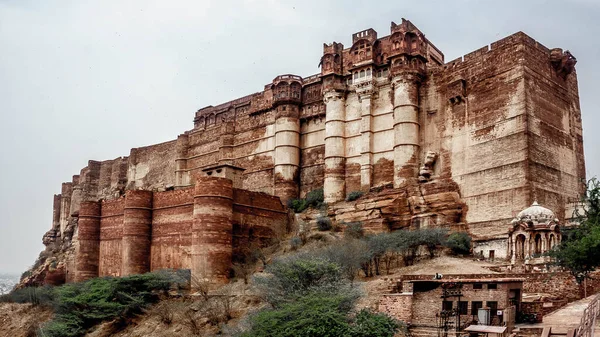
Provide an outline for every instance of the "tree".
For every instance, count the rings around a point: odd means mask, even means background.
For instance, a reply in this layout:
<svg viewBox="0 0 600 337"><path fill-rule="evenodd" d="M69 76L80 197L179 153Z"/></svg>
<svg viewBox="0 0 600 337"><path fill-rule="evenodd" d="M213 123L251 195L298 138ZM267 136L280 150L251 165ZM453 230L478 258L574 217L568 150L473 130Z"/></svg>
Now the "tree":
<svg viewBox="0 0 600 337"><path fill-rule="evenodd" d="M447 239L445 245L451 249L454 254L469 254L471 247L471 238L467 233L463 232L455 232L450 234Z"/></svg>
<svg viewBox="0 0 600 337"><path fill-rule="evenodd" d="M576 213L575 216L579 218L580 226L563 235L563 242L547 254L554 258L556 264L569 270L578 283L582 283L589 275L593 271L600 265L600 181L593 177L587 184L586 192L583 198L582 203L583 214Z"/></svg>

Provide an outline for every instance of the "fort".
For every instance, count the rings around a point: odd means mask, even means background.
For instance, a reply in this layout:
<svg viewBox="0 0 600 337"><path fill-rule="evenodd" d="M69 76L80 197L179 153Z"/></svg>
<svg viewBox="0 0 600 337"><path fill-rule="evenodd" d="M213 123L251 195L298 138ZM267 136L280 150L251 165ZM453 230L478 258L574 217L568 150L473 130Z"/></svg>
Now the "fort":
<svg viewBox="0 0 600 337"><path fill-rule="evenodd" d="M571 205L586 190L581 117L574 57L567 50L547 48L521 31L447 63L442 52L411 22L402 18L401 24L391 23L389 35L380 38L373 28L353 34L349 49L341 43L324 44L319 73L308 77L287 74L277 76L260 91L219 105L209 105L194 112L193 127L168 142L130 150L129 156L103 161L91 161L55 195L52 228L43 238L46 245L62 243L68 258L41 278L47 282L79 281L99 276L119 276L165 268L190 269L192 274L226 282L231 264L246 245L265 244L289 227L294 218L288 215L287 202L323 187L329 215L337 221L364 221L368 230L374 232L409 228L442 227L468 232L474 241L474 252L512 260L526 253L522 247L518 252L513 218L536 201L553 211L557 219L544 219L556 224L569 221ZM550 247L556 238L547 235L556 227L543 227L544 247ZM345 202L346 196L358 190L367 194L357 202ZM539 245L532 234L521 247Z"/></svg>

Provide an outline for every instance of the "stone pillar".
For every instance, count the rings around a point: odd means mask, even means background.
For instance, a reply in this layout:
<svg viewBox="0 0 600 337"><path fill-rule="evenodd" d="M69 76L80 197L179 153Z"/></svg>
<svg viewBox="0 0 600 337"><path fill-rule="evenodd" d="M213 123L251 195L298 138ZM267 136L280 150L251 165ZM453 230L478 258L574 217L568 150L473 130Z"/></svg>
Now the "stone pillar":
<svg viewBox="0 0 600 337"><path fill-rule="evenodd" d="M417 74L413 73L401 73L392 78L393 93L394 97L393 103L394 133L394 187L397 188L405 184L408 179L417 177L418 173L419 151L420 146L419 103L419 99L418 90L421 77Z"/></svg>
<svg viewBox="0 0 600 337"><path fill-rule="evenodd" d="M190 185L189 176L189 172L187 169L187 162L189 143L189 138L188 134L182 134L178 136L176 144L176 154L177 156L175 162L176 165L175 170L175 188L180 187L184 187Z"/></svg>
<svg viewBox="0 0 600 337"><path fill-rule="evenodd" d="M235 127L233 122L228 122L224 121L221 126L221 135L219 141L220 142L219 149L219 156L218 165L233 165L233 153L234 137Z"/></svg>
<svg viewBox="0 0 600 337"><path fill-rule="evenodd" d="M71 207L71 199L73 191L73 184L69 182L62 184L61 195L60 222L59 220L60 228L60 233L62 237L65 229L68 224L68 220L70 216L71 212L70 213Z"/></svg>
<svg viewBox="0 0 600 337"><path fill-rule="evenodd" d="M324 198L326 203L331 203L344 200L346 191L345 190L345 101L343 92L333 91L329 91L324 94L324 100L326 107L325 136L324 181Z"/></svg>
<svg viewBox="0 0 600 337"><path fill-rule="evenodd" d="M367 90L358 94L361 104L361 180L361 190L364 192L368 192L372 185L373 154L372 149L373 136L372 127L373 119L371 106L372 90Z"/></svg>
<svg viewBox="0 0 600 337"><path fill-rule="evenodd" d="M277 106L275 125L275 147L274 170L274 195L280 197L284 206L289 199L297 198L299 193L298 180L300 160L300 131L299 110L296 105L289 104Z"/></svg>
<svg viewBox="0 0 600 337"><path fill-rule="evenodd" d="M78 243L76 247L75 260L75 271L74 282L80 282L93 278L98 277L99 267L100 228L101 212L101 202L88 201L81 203L80 207L78 225Z"/></svg>
<svg viewBox="0 0 600 337"><path fill-rule="evenodd" d="M75 215L79 213L80 206L82 199L82 187L79 183L75 184L74 182L73 188L72 199L71 197L70 213L71 215Z"/></svg>
<svg viewBox="0 0 600 337"><path fill-rule="evenodd" d="M54 195L53 200L53 208L52 229L59 229L60 225L61 205L61 194L57 194L59 195Z"/></svg>
<svg viewBox="0 0 600 337"><path fill-rule="evenodd" d="M509 239L509 242L512 248L511 260L511 264L515 264L516 262L517 255L516 236L512 235L511 236Z"/></svg>
<svg viewBox="0 0 600 337"><path fill-rule="evenodd" d="M232 260L232 235L233 227L232 223L233 211L233 192L232 181L228 179L215 177L199 177L195 184L192 232L192 264L191 271L192 277L199 280L208 279L212 283L224 283L228 281Z"/></svg>
<svg viewBox="0 0 600 337"><path fill-rule="evenodd" d="M151 238L152 216L152 201L153 195L152 191L134 190L126 191L123 221L122 252L122 258L121 275L124 276L135 274L142 274L150 271L150 252Z"/></svg>
<svg viewBox="0 0 600 337"><path fill-rule="evenodd" d="M548 249L548 238L547 233L542 233L541 238L541 253L545 253Z"/></svg>

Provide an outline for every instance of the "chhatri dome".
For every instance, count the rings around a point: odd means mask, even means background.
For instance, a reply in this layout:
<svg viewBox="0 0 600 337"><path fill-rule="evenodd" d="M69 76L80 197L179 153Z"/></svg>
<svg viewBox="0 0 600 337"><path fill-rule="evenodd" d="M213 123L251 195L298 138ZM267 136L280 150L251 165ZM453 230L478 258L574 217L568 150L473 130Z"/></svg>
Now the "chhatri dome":
<svg viewBox="0 0 600 337"><path fill-rule="evenodd" d="M524 223L532 222L535 224L549 224L553 222L558 224L558 220L555 215L551 210L540 205L535 200L531 206L521 211L515 218L511 223L526 222Z"/></svg>

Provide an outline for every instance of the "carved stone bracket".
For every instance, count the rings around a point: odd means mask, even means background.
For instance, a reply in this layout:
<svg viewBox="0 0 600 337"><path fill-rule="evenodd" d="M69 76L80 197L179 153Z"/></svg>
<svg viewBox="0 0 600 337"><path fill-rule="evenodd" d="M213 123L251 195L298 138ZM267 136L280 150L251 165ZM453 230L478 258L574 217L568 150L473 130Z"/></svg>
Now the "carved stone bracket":
<svg viewBox="0 0 600 337"><path fill-rule="evenodd" d="M577 62L576 58L571 54L568 50L563 52L562 48L555 48L550 51L550 61L558 76L564 79L573 71Z"/></svg>
<svg viewBox="0 0 600 337"><path fill-rule="evenodd" d="M419 182L426 182L430 180L433 173L433 167L437 159L438 155L437 153L432 151L428 151L425 156L425 158L423 164L420 169L418 178Z"/></svg>

